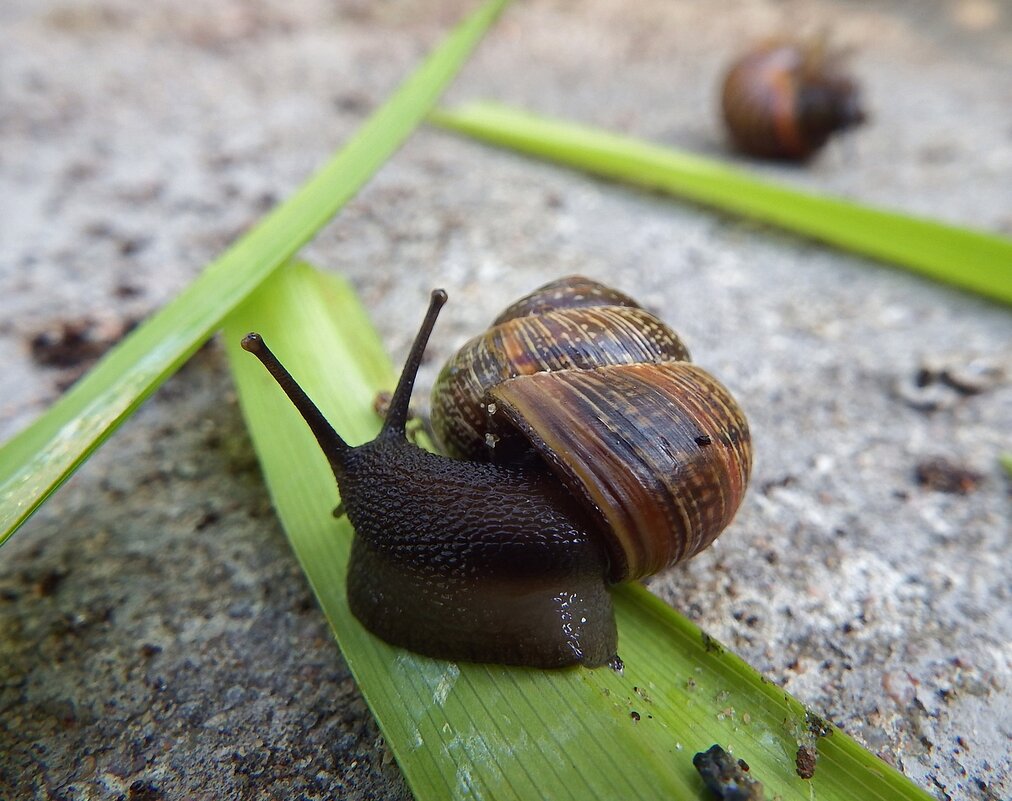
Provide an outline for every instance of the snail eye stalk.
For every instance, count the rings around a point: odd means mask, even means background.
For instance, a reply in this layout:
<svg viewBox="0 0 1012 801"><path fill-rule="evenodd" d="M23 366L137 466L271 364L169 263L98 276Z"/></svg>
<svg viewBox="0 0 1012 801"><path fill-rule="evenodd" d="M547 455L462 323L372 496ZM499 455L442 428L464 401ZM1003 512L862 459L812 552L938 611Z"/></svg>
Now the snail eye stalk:
<svg viewBox="0 0 1012 801"><path fill-rule="evenodd" d="M243 349L257 357L276 381L306 421L313 433L336 475L343 465L345 456L351 448L337 433L314 403L272 352L264 341L260 334L253 332L246 335L241 342Z"/></svg>
<svg viewBox="0 0 1012 801"><path fill-rule="evenodd" d="M447 293L440 288L432 291L427 312L413 343L391 401L380 436L400 435L404 437L411 394L416 376L429 338L441 308L447 302Z"/></svg>

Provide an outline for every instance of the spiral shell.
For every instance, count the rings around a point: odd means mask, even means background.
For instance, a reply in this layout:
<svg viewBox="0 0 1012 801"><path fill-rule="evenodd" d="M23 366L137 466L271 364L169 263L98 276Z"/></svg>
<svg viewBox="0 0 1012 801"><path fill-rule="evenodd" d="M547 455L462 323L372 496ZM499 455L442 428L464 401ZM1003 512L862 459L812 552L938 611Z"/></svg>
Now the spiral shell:
<svg viewBox="0 0 1012 801"><path fill-rule="evenodd" d="M841 72L841 55L830 52L822 39L804 43L776 40L765 42L743 56L732 65L724 80L721 99L724 120L735 144L743 152L760 157L804 160L822 147L832 135L862 123L867 118L860 105L859 90L854 80Z"/></svg>
<svg viewBox="0 0 1012 801"><path fill-rule="evenodd" d="M579 276L570 276L546 285L516 302L496 318L491 328L464 344L442 369L432 394L432 427L443 451L452 457L471 460L513 460L527 443L515 433L505 432L493 435L488 430L486 390L504 380L542 372L591 369L599 366L689 359L688 351L670 328L622 293Z"/></svg>
<svg viewBox="0 0 1012 801"><path fill-rule="evenodd" d="M466 343L444 368L433 391L432 427L447 453L463 458L509 461L536 454L599 523L610 557L609 579L615 582L647 576L702 550L730 523L743 497L751 468L751 448L747 420L728 391L705 371L689 363L687 350L672 330L625 295L580 277L570 277L546 286L512 305L490 330Z"/></svg>

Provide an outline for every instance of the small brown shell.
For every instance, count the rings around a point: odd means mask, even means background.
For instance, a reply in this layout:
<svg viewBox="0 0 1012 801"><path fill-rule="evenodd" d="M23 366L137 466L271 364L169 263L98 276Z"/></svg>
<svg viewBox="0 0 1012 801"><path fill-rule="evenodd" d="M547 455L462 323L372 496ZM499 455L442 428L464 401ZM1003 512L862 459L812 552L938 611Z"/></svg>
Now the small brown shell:
<svg viewBox="0 0 1012 801"><path fill-rule="evenodd" d="M823 39L803 43L779 40L765 42L744 55L732 65L724 80L721 100L724 119L735 145L743 152L760 157L803 160L820 149L832 135L862 123L866 117L861 107L857 83L842 72L840 55L828 50Z"/></svg>
<svg viewBox="0 0 1012 801"><path fill-rule="evenodd" d="M529 441L571 493L584 499L605 532L610 558L610 579L615 582L641 578L690 557L707 547L733 518L744 495L752 464L749 430L744 415L728 391L704 370L687 362L624 365L529 375L502 382L489 390L495 430L518 429Z"/></svg>

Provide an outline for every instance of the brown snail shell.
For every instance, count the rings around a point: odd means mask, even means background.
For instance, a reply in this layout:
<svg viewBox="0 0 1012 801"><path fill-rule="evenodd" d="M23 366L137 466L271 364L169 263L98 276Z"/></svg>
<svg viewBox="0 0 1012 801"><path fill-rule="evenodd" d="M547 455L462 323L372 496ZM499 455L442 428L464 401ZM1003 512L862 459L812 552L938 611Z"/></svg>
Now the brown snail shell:
<svg viewBox="0 0 1012 801"><path fill-rule="evenodd" d="M751 468L751 446L746 418L728 391L704 370L689 363L687 350L673 331L626 296L578 276L551 283L513 305L490 330L468 342L444 367L432 395L433 430L447 452L462 458L508 461L536 454L597 521L610 556L609 579L615 582L647 576L703 550L730 523L743 497ZM609 305L587 305L587 297Z"/></svg>
<svg viewBox="0 0 1012 801"><path fill-rule="evenodd" d="M771 40L761 44L737 60L728 71L723 84L721 102L724 119L736 147L746 153L760 157L801 160L810 156L822 147L832 135L860 124L867 118L861 106L858 84L841 70L841 54L831 52L822 38L809 42Z"/></svg>
<svg viewBox="0 0 1012 801"><path fill-rule="evenodd" d="M689 359L689 353L674 331L627 296L601 284L579 276L571 276L547 284L508 307L485 332L469 340L443 367L432 395L432 426L444 452L456 458L475 460L504 459L526 445L507 431L495 441L499 451L494 455L488 448L485 392L506 379L548 371L589 369L610 364L629 364Z"/></svg>

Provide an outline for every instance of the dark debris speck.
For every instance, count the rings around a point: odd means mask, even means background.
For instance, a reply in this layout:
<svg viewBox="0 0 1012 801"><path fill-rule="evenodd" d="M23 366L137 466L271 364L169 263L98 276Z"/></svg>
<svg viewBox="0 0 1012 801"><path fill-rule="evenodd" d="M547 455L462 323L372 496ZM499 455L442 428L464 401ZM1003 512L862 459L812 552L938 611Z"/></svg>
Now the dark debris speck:
<svg viewBox="0 0 1012 801"><path fill-rule="evenodd" d="M67 571L60 569L51 569L44 573L35 583L35 592L40 597L47 597L51 596L57 591L67 574Z"/></svg>
<svg viewBox="0 0 1012 801"><path fill-rule="evenodd" d="M157 786L150 782L145 780L136 780L130 785L128 793L128 801L161 801L164 797L162 793Z"/></svg>
<svg viewBox="0 0 1012 801"><path fill-rule="evenodd" d="M811 747L802 745L798 749L796 755L796 771L799 776L804 779L811 779L815 773L817 754L817 750Z"/></svg>
<svg viewBox="0 0 1012 801"><path fill-rule="evenodd" d="M707 653L723 654L725 650L721 643L709 635L705 632L701 632L701 634L703 645Z"/></svg>
<svg viewBox="0 0 1012 801"><path fill-rule="evenodd" d="M915 479L918 485L929 490L946 493L965 495L974 492L978 487L983 478L981 474L967 467L952 462L943 458L935 458L920 462L915 469Z"/></svg>
<svg viewBox="0 0 1012 801"><path fill-rule="evenodd" d="M195 529L199 531L211 526L212 526L220 520L220 514L214 510L206 510L201 516L194 525Z"/></svg>
<svg viewBox="0 0 1012 801"><path fill-rule="evenodd" d="M705 752L697 753L693 758L693 764L706 786L714 796L722 801L765 801L762 784L749 774L749 766L744 760L736 759L719 745L715 744Z"/></svg>
<svg viewBox="0 0 1012 801"><path fill-rule="evenodd" d="M89 318L79 320L59 321L32 336L29 345L33 360L40 366L67 369L89 365L136 326L136 320L114 321L101 321Z"/></svg>
<svg viewBox="0 0 1012 801"><path fill-rule="evenodd" d="M805 717L807 727L810 733L817 737L827 737L832 735L833 731L833 723L811 711L807 711Z"/></svg>

